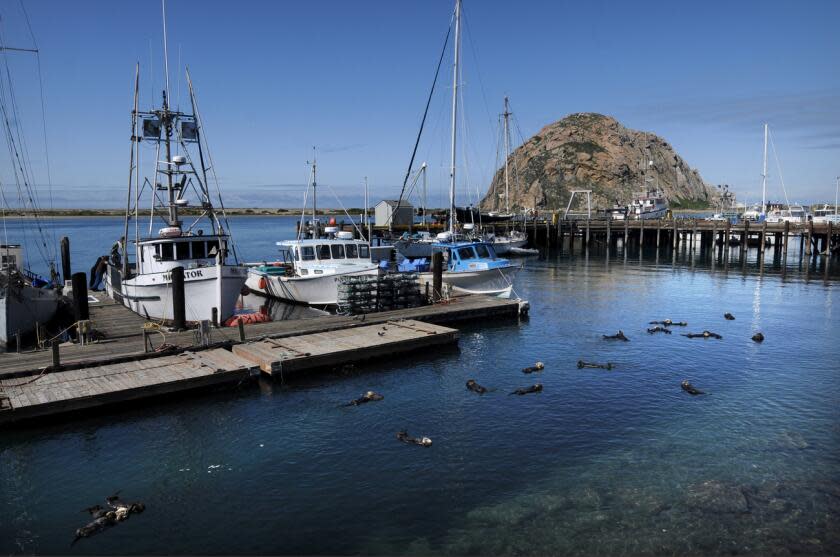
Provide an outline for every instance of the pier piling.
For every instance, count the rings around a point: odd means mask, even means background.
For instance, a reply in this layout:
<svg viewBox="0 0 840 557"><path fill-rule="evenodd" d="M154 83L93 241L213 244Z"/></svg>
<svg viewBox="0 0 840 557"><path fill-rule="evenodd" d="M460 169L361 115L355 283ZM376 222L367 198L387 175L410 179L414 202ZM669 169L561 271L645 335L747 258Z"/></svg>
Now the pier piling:
<svg viewBox="0 0 840 557"><path fill-rule="evenodd" d="M186 328L186 315L185 304L184 281L184 269L181 265L172 269L171 274L173 313L173 325L176 330L182 330Z"/></svg>
<svg viewBox="0 0 840 557"><path fill-rule="evenodd" d="M62 280L66 281L71 279L71 274L70 244L69 239L67 236L61 238L60 243L60 247L62 271Z"/></svg>
<svg viewBox="0 0 840 557"><path fill-rule="evenodd" d="M440 252L434 252L432 255L432 262L433 284L432 282L433 292L432 294L434 303L442 298L442 283L443 261L443 254Z"/></svg>
<svg viewBox="0 0 840 557"><path fill-rule="evenodd" d="M73 302L76 322L89 319L89 312L86 275L84 272L79 272L72 275L72 284Z"/></svg>

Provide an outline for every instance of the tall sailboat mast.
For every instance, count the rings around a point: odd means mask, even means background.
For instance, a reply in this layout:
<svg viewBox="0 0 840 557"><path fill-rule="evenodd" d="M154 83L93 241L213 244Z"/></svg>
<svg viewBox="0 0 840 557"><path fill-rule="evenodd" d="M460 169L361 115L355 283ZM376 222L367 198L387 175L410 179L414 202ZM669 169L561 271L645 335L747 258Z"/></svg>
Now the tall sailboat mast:
<svg viewBox="0 0 840 557"><path fill-rule="evenodd" d="M766 211L766 189L767 167L767 158L768 136L768 125L766 122L764 125L764 142L763 161L762 184L762 202L761 209L762 213Z"/></svg>
<svg viewBox="0 0 840 557"><path fill-rule="evenodd" d="M510 214L509 195L509 174L508 167L509 151L510 147L509 142L509 118L510 114L509 107L509 100L506 95L504 98L504 111L503 115L504 121L504 138L505 160L504 172L505 188L506 214Z"/></svg>
<svg viewBox="0 0 840 557"><path fill-rule="evenodd" d="M163 34L165 81L165 88L163 92L163 101L160 119L163 125L164 131L164 139L166 159L164 172L167 176L168 206L169 217L168 224L171 227L179 227L177 208L175 204L176 194L173 179L173 164L171 156L171 136L173 132L173 118L169 108L169 82L168 59L168 46L166 26L166 5L165 0L161 0L162 8Z"/></svg>
<svg viewBox="0 0 840 557"><path fill-rule="evenodd" d="M316 174L317 170L316 149L313 145L313 159L311 163L312 169L313 202L313 226L317 226L315 222L317 217L317 178Z"/></svg>
<svg viewBox="0 0 840 557"><path fill-rule="evenodd" d="M455 37L453 75L452 104L451 117L452 115L451 140L450 194L450 222L449 231L453 236L455 232L455 220L456 216L455 203L456 163L457 114L458 79L459 75L460 39L460 24L461 0L456 0L455 11Z"/></svg>

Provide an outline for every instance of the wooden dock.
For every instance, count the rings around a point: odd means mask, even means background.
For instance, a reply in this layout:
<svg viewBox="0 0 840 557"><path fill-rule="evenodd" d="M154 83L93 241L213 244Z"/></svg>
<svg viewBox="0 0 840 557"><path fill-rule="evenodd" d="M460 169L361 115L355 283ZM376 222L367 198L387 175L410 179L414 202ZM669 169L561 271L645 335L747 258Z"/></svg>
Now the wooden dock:
<svg viewBox="0 0 840 557"><path fill-rule="evenodd" d="M334 315L303 319L251 324L245 325L245 340L249 341L331 331L398 320L414 320L436 324L448 324L481 319L516 319L520 313L520 301L469 295L452 298L448 303L367 314L364 318ZM85 346L66 343L60 347L60 358L62 367L90 366L98 363L160 356L146 351L143 334L145 319L103 296L100 302L90 304L90 318L94 330L102 332L105 338ZM36 375L53 364L50 350L28 352L0 354L0 378ZM170 332L162 330L150 333L150 343L158 349L162 343L173 346L176 351L196 348L196 331ZM210 336L213 343L240 343L238 328L213 328Z"/></svg>
<svg viewBox="0 0 840 557"><path fill-rule="evenodd" d="M477 319L517 318L520 314L521 302L478 296L452 298L449 303L370 314L363 317L329 316L300 320L245 325L245 341L240 339L238 328L212 329L210 346L197 345L196 331L151 333L171 348L163 352L146 351L143 330L145 320L109 300L92 303L89 310L93 328L105 334L103 339L87 345L69 344L61 347L61 367L53 370L51 351L0 354L0 424L55 415L244 380L262 372L269 375L299 372L454 343L458 340L458 331L438 324Z"/></svg>
<svg viewBox="0 0 840 557"><path fill-rule="evenodd" d="M233 346L233 354L258 365L261 370L270 375L295 372L314 367L332 366L364 359L457 342L458 332L454 329L412 320L406 320L339 330L277 339L273 338Z"/></svg>
<svg viewBox="0 0 840 557"><path fill-rule="evenodd" d="M188 352L157 358L101 365L54 373L46 373L32 377L20 377L0 380L0 424L118 403L245 379L258 367L222 348L197 352Z"/></svg>

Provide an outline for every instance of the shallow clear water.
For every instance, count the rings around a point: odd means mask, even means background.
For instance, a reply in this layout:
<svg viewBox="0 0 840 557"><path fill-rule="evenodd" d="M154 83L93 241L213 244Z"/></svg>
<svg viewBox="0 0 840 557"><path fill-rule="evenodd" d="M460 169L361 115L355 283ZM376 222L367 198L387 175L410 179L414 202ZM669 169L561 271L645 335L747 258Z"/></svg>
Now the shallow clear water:
<svg viewBox="0 0 840 557"><path fill-rule="evenodd" d="M353 372L321 374L283 385L267 382L0 433L0 553L265 553L604 554L840 552L840 295L821 262L800 268L795 260L759 275L755 258L718 264L685 256L653 258L619 252L608 259L604 253L529 259L516 282L517 292L532 303L530 319L463 325L459 348L358 365ZM81 511L119 489L125 499L144 501L146 512L70 548L74 530L89 518ZM276 239L255 216L238 222L238 235L271 254ZM649 321L668 318L690 323L669 335L645 333ZM430 448L403 445L393 437L400 428L434 440ZM372 388L386 399L353 409L338 406ZM679 334L707 329L724 335L722 340L687 339ZM579 359L617 364L613 371L576 368ZM481 397L464 389L468 377L496 390ZM545 387L541 394L509 396L510 391L538 382ZM709 394L692 398L679 388L684 378ZM519 370L539 360L546 364L544 372L527 376ZM626 342L602 340L620 329L632 340ZM767 336L761 345L749 340L756 330ZM86 230L100 230L99 219Z"/></svg>

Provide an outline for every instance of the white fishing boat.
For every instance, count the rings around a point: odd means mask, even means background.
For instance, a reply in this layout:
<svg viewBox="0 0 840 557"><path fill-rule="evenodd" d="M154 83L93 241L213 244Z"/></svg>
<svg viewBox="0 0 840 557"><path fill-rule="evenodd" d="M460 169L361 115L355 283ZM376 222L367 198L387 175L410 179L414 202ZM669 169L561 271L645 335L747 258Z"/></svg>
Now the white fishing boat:
<svg viewBox="0 0 840 557"><path fill-rule="evenodd" d="M247 268L238 263L226 218L215 211L211 198L209 181L211 177L219 188L214 172L210 172L211 158L203 138L203 128L190 75L185 72L192 113L174 110L169 106L168 63L165 57L167 79L160 108L149 111L139 111L139 63L136 69L134 104L132 115L132 143L125 225L123 239L114 246L105 279L106 292L110 297L148 319L166 321L174 319L172 272L177 266L184 268L184 292L187 322L210 320L220 323L232 316L247 275ZM141 183L139 167L141 141L154 147L154 172ZM151 198L151 210L147 231L141 235L139 224L141 193L147 189ZM178 211L192 209L197 216L182 221ZM133 242L124 242L129 234L129 223L135 221L135 236ZM164 9L164 52L166 52L165 14Z"/></svg>
<svg viewBox="0 0 840 557"><path fill-rule="evenodd" d="M658 190L649 190L647 191L634 193L632 201L628 208L628 218L638 220L657 219L661 219L666 216L668 209L668 203L663 193Z"/></svg>
<svg viewBox="0 0 840 557"><path fill-rule="evenodd" d="M379 266L371 261L369 245L365 242L353 240L352 234L339 232L336 238L306 239L277 242L281 253L277 260L250 267L246 284L251 292L268 297L314 306L330 306L338 304L338 286L342 277L362 275L379 275Z"/></svg>
<svg viewBox="0 0 840 557"><path fill-rule="evenodd" d="M776 208L766 214L766 222L771 224L788 222L793 223L803 223L807 222L809 216L806 209L801 205L790 205L786 208Z"/></svg>
<svg viewBox="0 0 840 557"><path fill-rule="evenodd" d="M59 290L53 287L44 280L18 267L23 261L21 245L0 245L0 253L2 253L2 266L0 266L0 349L4 349L16 338L32 332L38 324L44 325L56 315L60 296Z"/></svg>
<svg viewBox="0 0 840 557"><path fill-rule="evenodd" d="M37 188L33 181L32 166L28 153L26 133L22 116L17 103L12 70L15 66L7 61L6 69L0 82L0 111L3 115L2 125L10 159L16 163L10 165L9 172L18 194L19 208L31 221L23 227L33 233L44 263L50 270L50 279L44 279L31 271L31 262L24 257L23 246L9 242L5 224L5 205L10 198L10 183L6 183L6 192L2 195L5 242L0 246L0 350L4 350L13 340L18 341L35 330L37 325L46 325L57 313L60 298L59 279L55 271L55 255L51 246L54 241L47 233L47 224L42 221L39 213ZM39 56L38 49L14 48L3 44L0 49L5 57L11 53L30 53Z"/></svg>

